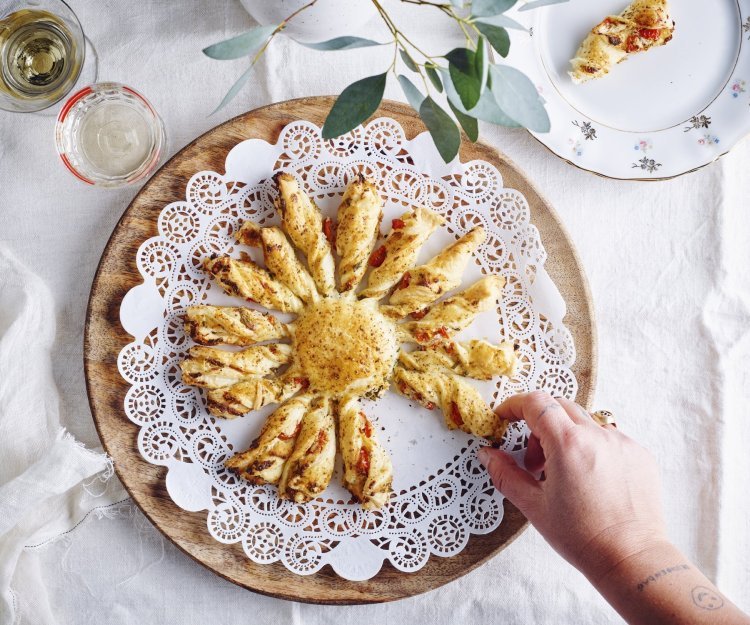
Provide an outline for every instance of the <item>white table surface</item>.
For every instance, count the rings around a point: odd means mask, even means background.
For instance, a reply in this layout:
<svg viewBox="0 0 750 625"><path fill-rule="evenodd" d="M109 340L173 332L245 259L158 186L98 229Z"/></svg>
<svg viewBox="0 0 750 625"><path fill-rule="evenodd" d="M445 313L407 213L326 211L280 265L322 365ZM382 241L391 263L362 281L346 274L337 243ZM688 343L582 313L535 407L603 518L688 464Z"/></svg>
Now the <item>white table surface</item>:
<svg viewBox="0 0 750 625"><path fill-rule="evenodd" d="M560 213L581 255L593 293L599 330L599 375L596 406L615 410L622 428L657 454L661 465L666 512L673 540L741 607L750 611L750 479L748 407L750 384L748 322L750 318L750 220L746 208L750 190L750 142L744 141L719 162L693 174L662 183L615 182L584 173L560 161L524 132L482 126L481 139L511 156ZM59 540L45 547L27 550L19 565L43 578L44 588L15 588L21 623L279 623L431 622L436 623L619 623L619 618L578 573L555 554L532 528L508 549L466 577L426 595L381 606L326 607L295 604L260 596L234 586L190 560L161 535L128 501L101 521L91 516ZM202 56L200 49L254 24L236 0L115 1L70 0L100 56L100 79L123 81L147 95L166 122L170 155L216 124L254 107L290 98L337 93L355 79L381 71L390 63L389 53L373 49L318 54L287 41L274 43L258 66L255 77L231 105L211 118L208 114L244 68L245 61L219 63ZM86 398L82 365L82 337L87 297L98 260L112 229L138 188L99 190L82 185L66 172L54 153L52 116L0 114L0 240L49 285L55 298L58 328L52 356L64 425L89 447L100 447ZM432 50L444 51L461 41L419 10L423 39ZM385 97L404 100L396 82L390 79ZM365 30L374 38L383 28L374 18ZM397 11L405 20L415 15L410 9Z"/></svg>

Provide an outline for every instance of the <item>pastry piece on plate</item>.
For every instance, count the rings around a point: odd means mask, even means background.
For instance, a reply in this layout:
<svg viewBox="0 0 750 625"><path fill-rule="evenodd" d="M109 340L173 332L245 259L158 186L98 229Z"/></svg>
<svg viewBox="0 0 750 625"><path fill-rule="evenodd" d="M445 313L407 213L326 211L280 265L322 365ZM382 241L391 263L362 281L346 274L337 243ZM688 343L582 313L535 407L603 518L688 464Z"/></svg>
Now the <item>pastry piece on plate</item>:
<svg viewBox="0 0 750 625"><path fill-rule="evenodd" d="M510 377L514 375L517 362L515 344L507 340L496 345L480 339L466 342L459 342L449 341L438 343L417 351L408 352L405 356L413 362L412 368L423 369L432 366L441 366L449 369L461 375L481 380L489 380L497 376L505 376Z"/></svg>
<svg viewBox="0 0 750 625"><path fill-rule="evenodd" d="M272 343L264 345L255 345L238 352L233 352L209 347L195 346L190 349L187 357L180 364L183 382L190 385L212 389L230 386L249 377L261 377L277 370L291 360L291 345L281 343Z"/></svg>
<svg viewBox="0 0 750 625"><path fill-rule="evenodd" d="M451 338L451 333L456 333L468 327L473 321L477 314L489 310L495 306L506 281L502 276L490 275L481 279L463 291L433 306L422 319L405 323L400 326L401 338L425 345Z"/></svg>
<svg viewBox="0 0 750 625"><path fill-rule="evenodd" d="M667 0L635 0L619 15L609 16L593 28L581 44L575 56L571 61L572 68L569 73L574 83L582 83L592 79L604 77L617 64L627 59L630 55L664 45L672 39L675 25L670 16Z"/></svg>
<svg viewBox="0 0 750 625"><path fill-rule="evenodd" d="M330 295L335 292L334 261L330 244L324 233L322 216L318 208L291 174L280 172L273 177L279 194L274 204L281 217L282 227L293 243L306 257L310 272L320 292L324 295Z"/></svg>
<svg viewBox="0 0 750 625"><path fill-rule="evenodd" d="M305 303L314 303L320 298L314 281L304 266L298 259L294 250L283 231L277 227L262 227L251 221L245 221L238 232L237 238L239 242L252 247L256 247L262 250L265 265L274 278L282 283Z"/></svg>
<svg viewBox="0 0 750 625"><path fill-rule="evenodd" d="M406 363L402 362L394 368L394 383L399 393L419 403L430 410L440 405L448 429L459 429L470 434L488 439L493 442L500 442L507 428L508 422L498 417L492 409L484 400L478 391L463 378L446 369L438 367L432 367L422 370L406 368L411 364L406 358Z"/></svg>
<svg viewBox="0 0 750 625"><path fill-rule="evenodd" d="M438 226L444 223L443 217L426 208L419 207L412 211L405 213L399 218L392 220L392 227L383 244L371 253L368 263L374 268L369 275L367 286L359 295L360 298L381 298L401 279L405 271L413 267L422 246Z"/></svg>
<svg viewBox="0 0 750 625"><path fill-rule="evenodd" d="M362 505L363 509L376 509L386 505L390 497L393 474L393 467L388 453L379 442L375 431L356 397L350 396L340 400L338 408L339 442L344 468L343 484Z"/></svg>
<svg viewBox="0 0 750 625"><path fill-rule="evenodd" d="M337 218L338 222L335 240L336 252L340 256L339 269L339 291L344 292L354 291L359 284L367 268L367 262L379 232L379 226L383 216L382 209L383 202L379 195L375 180L365 178L360 172L347 187L338 210Z"/></svg>
<svg viewBox="0 0 750 625"><path fill-rule="evenodd" d="M186 309L184 325L186 333L197 343L204 345L212 345L221 344L241 346L246 346L265 341L289 338L289 330L287 326L270 314L247 308L205 305L194 305Z"/></svg>
<svg viewBox="0 0 750 625"><path fill-rule="evenodd" d="M264 307L285 312L297 312L303 308L302 301L286 286L272 277L268 272L249 259L242 260L234 259L228 256L203 259L204 269L212 275L227 294L242 297L257 303Z"/></svg>
<svg viewBox="0 0 750 625"><path fill-rule="evenodd" d="M299 391L307 388L310 384L305 378L297 374L292 367L279 378L247 378L231 386L212 390L208 392L207 406L209 413L216 417L232 419L270 404L283 402L294 395Z"/></svg>
<svg viewBox="0 0 750 625"><path fill-rule="evenodd" d="M225 461L225 466L253 484L277 484L281 477L284 464L292 453L301 428L303 418L309 408L311 397L303 394L290 399L274 411L268 418L258 436L246 451L237 454Z"/></svg>
<svg viewBox="0 0 750 625"><path fill-rule="evenodd" d="M333 474L336 449L335 425L331 402L326 396L316 396L312 401L308 411L303 418L301 427L295 442L293 451L284 465L278 487L279 496L300 503L308 502L318 496L328 485Z"/></svg>
<svg viewBox="0 0 750 625"><path fill-rule="evenodd" d="M383 307L382 311L390 317L401 318L411 313L421 311L452 289L460 285L463 273L471 256L485 239L485 230L480 226L475 228L446 248L425 264L409 270L403 274L389 300L389 305Z"/></svg>

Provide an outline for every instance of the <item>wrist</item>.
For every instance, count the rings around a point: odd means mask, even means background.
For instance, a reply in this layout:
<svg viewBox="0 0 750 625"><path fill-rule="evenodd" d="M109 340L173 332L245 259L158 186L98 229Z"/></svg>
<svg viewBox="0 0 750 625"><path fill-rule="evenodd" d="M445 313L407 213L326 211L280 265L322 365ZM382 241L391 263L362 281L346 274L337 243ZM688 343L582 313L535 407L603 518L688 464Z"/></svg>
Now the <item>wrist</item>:
<svg viewBox="0 0 750 625"><path fill-rule="evenodd" d="M627 565L632 566L643 560L652 560L655 556L668 557L673 554L679 555L679 551L673 546L664 533L652 525L629 521L611 526L599 533L581 549L576 566L589 580L595 586L614 571L622 568Z"/></svg>

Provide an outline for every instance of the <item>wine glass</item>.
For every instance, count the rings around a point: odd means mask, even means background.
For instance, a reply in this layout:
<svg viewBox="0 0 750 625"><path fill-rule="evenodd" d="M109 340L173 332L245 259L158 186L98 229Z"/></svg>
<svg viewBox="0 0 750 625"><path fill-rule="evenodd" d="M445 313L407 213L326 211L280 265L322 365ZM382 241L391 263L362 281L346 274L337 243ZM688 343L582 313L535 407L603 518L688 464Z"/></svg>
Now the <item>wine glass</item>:
<svg viewBox="0 0 750 625"><path fill-rule="evenodd" d="M62 0L5 0L0 7L0 109L13 112L34 112L49 108L65 97L79 81L89 52L86 81L96 81L96 55L92 45L86 39L80 23L71 8Z"/></svg>

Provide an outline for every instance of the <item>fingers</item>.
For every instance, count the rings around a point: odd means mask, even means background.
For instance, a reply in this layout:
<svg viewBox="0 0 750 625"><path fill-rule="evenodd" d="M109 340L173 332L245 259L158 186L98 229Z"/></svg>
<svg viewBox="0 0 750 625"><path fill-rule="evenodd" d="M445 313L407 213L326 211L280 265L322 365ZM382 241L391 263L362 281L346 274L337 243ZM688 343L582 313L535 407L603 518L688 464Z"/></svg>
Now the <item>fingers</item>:
<svg viewBox="0 0 750 625"><path fill-rule="evenodd" d="M518 466L511 456L497 449L485 447L478 452L478 458L487 469L492 479L494 486L520 510L525 516L530 517L529 512L533 512L534 507L541 494L541 487L531 474Z"/></svg>
<svg viewBox="0 0 750 625"><path fill-rule="evenodd" d="M531 473L538 473L544 469L545 459L544 453L540 442L537 436L531 433L528 443L524 460L524 467Z"/></svg>
<svg viewBox="0 0 750 625"><path fill-rule="evenodd" d="M568 414L573 422L578 425L587 426L596 426L598 425L593 419L591 415L581 406L575 402L566 398L558 398L557 401L561 404Z"/></svg>
<svg viewBox="0 0 750 625"><path fill-rule="evenodd" d="M531 430L540 440L543 446L546 440L561 440L564 433L575 425L563 406L548 393L541 391L533 391L512 396L499 405L495 411L500 417L512 421L525 420Z"/></svg>

